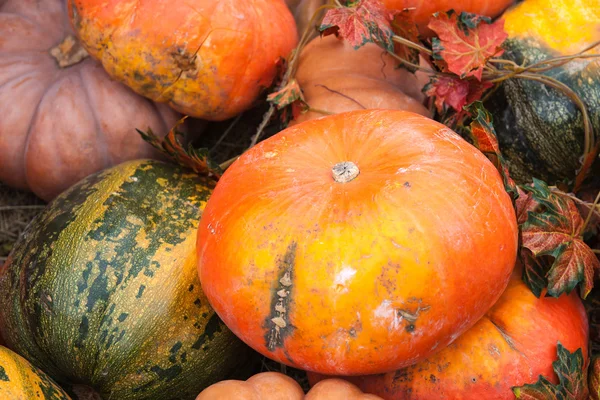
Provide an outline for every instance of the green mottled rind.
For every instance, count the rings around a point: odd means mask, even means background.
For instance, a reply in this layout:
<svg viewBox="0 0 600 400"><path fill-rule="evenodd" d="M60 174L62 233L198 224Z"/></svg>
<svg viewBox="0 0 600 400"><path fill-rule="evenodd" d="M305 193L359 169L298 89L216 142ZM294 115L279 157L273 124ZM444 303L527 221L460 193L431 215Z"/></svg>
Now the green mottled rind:
<svg viewBox="0 0 600 400"><path fill-rule="evenodd" d="M70 400L70 397L45 373L32 365L26 360L12 351L0 345L0 399L5 400L29 400L33 399L42 400Z"/></svg>
<svg viewBox="0 0 600 400"><path fill-rule="evenodd" d="M105 399L193 399L203 388L227 376L246 359L247 349L225 326L211 308L201 289L196 267L196 231L200 216L210 192L200 178L173 165L146 160L125 163L85 179L57 198L32 222L16 245L5 268L0 271L0 328L7 343L59 382L88 384Z"/></svg>
<svg viewBox="0 0 600 400"><path fill-rule="evenodd" d="M572 180L581 166L581 160L584 150L584 133L581 113L576 105L564 94L539 82L514 78L504 82L498 90L485 105L493 115L495 126L502 152L507 160L511 176L519 183L530 182L533 176L551 184L565 180ZM565 84L576 92L585 103L595 131L600 131L600 72L598 62L588 60L570 62L564 66L547 71L544 74ZM502 56L521 65L524 61L527 65L543 60L561 55L549 49L535 39L510 39L505 42L506 53Z"/></svg>

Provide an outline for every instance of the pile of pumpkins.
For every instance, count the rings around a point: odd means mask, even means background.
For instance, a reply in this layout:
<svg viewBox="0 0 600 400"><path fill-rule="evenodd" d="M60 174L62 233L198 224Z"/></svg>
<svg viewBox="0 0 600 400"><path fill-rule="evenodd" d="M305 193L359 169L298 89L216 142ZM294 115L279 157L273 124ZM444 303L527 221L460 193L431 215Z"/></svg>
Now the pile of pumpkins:
<svg viewBox="0 0 600 400"><path fill-rule="evenodd" d="M434 121L423 104L422 79L400 68L373 43L356 50L336 36L315 37L302 53L296 77L310 105L331 114L303 113L286 129L257 144L236 160L218 181L165 161L135 133L135 128L166 132L181 114L219 122L252 108L276 76L279 57L288 57L320 2L271 0L103 0L0 0L0 181L28 189L50 202L21 235L0 273L0 398L21 399L332 399L514 399L512 387L535 382L540 374L558 383L553 367L558 341L571 352L581 349L587 364L589 329L584 307L577 293L537 298L521 280L521 265L517 262L518 228L513 204L496 169L484 155L443 124ZM416 7L423 34L429 14L448 8L498 17L513 1L392 1L383 1L390 8ZM306 394L295 380L274 371L251 376L260 355L307 372L311 388ZM537 46L538 53L559 49L561 44L526 37L525 25L506 22L513 46ZM541 0L526 0L507 10L507 21L526 18ZM592 73L593 63L559 77L568 81ZM517 117L523 112L514 96L508 96ZM591 1L579 0L578 7L591 9ZM600 97L584 97L592 105Z"/></svg>

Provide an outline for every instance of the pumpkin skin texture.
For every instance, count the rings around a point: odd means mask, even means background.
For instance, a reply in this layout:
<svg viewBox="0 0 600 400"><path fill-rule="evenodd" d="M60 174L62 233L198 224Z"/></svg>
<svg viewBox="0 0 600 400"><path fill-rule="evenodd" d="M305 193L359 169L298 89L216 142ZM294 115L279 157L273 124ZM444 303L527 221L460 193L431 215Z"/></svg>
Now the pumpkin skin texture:
<svg viewBox="0 0 600 400"><path fill-rule="evenodd" d="M493 113L496 130L503 153L509 164L511 176L520 183L530 182L534 176L551 184L561 181L573 179L581 165L580 159L584 151L584 134L581 115L576 105L564 94L541 83L523 79L511 79L504 82L485 105ZM502 16L508 36L503 57L527 65L543 60L577 53L600 39L600 3L594 0L578 0L573 2L564 0L526 0L509 10ZM600 87L597 83L600 79L599 62L595 59L581 59L550 70L543 73L565 84L577 93L585 104L595 131L600 130Z"/></svg>
<svg viewBox="0 0 600 400"><path fill-rule="evenodd" d="M207 205L198 229L199 274L204 291L216 312L236 335L265 356L295 368L337 375L356 375L386 372L417 362L442 349L482 317L504 291L516 260L517 232L514 209L494 166L477 150L444 125L414 113L392 110L360 110L319 118L289 127L247 151L224 172ZM345 183L334 181L353 176L354 166L342 162L352 162L359 170L358 176Z"/></svg>
<svg viewBox="0 0 600 400"><path fill-rule="evenodd" d="M0 346L0 398L14 400L28 400L32 399L49 400L70 400L70 397L50 378L42 371L32 365L22 357L5 347Z"/></svg>
<svg viewBox="0 0 600 400"><path fill-rule="evenodd" d="M332 35L315 38L304 48L299 61L296 78L302 90L306 101L313 108L333 113L375 108L405 110L431 117L430 111L423 106L424 95L421 91L421 84L413 74L404 69L397 68L397 62L376 44L369 43L356 50L345 40L339 39ZM324 113L309 111L296 116L292 124L324 116Z"/></svg>
<svg viewBox="0 0 600 400"><path fill-rule="evenodd" d="M199 394L196 400L303 400L383 400L379 397L369 394L364 394L354 385L346 381L338 379L328 379L318 383L305 395L299 384L289 376L275 372L264 372L255 375L245 381L233 380L222 381L212 385Z"/></svg>
<svg viewBox="0 0 600 400"><path fill-rule="evenodd" d="M375 394L387 400L465 399L511 400L515 397L510 387L536 382L540 374L556 384L558 379L551 365L556 359L558 341L572 353L581 348L587 366L589 327L584 307L576 292L558 298L546 297L537 298L523 282L521 278L520 268L516 268L506 290L498 301L476 325L443 350L426 360L404 369L378 375L345 378L366 392ZM309 382L313 384L329 377L308 372Z"/></svg>
<svg viewBox="0 0 600 400"><path fill-rule="evenodd" d="M198 0L186 1L154 0L142 2L138 0L68 0L69 10L73 26L89 53L100 61L111 76L126 84L139 94L159 102L166 102L173 108L185 114L203 119L218 121L230 118L252 107L261 90L270 85L276 74L276 65L280 57L287 57L298 41L294 19L283 0ZM160 23L156 23L156 17L160 15Z"/></svg>
<svg viewBox="0 0 600 400"><path fill-rule="evenodd" d="M213 311L201 290L196 271L196 237L197 221L210 191L198 176L173 165L149 160L138 160L124 163L103 172L91 175L56 198L29 226L0 271L0 329L8 345L63 385L82 383L92 388L104 399L193 399L199 391L234 371L247 359L247 347L230 332Z"/></svg>
<svg viewBox="0 0 600 400"><path fill-rule="evenodd" d="M76 40L72 41L71 52L57 53L57 58L50 54L70 35L74 34L69 24L65 2L61 0L8 0L0 2L0 106L2 116L0 122L0 181L20 189L29 189L39 197L47 201L87 175L131 159L152 157L159 158L158 153L134 130L151 128L155 133L165 133L179 118L177 113L164 105L158 105L136 94L124 85L112 80L97 62L88 57L79 62L76 56L86 57L85 53ZM58 59L66 63L59 67Z"/></svg>

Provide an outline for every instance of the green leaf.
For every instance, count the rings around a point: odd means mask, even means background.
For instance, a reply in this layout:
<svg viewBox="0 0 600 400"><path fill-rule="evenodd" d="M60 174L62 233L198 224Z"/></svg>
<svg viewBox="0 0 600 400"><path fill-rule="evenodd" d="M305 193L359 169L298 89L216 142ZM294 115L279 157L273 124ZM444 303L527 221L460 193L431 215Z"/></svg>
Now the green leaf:
<svg viewBox="0 0 600 400"><path fill-rule="evenodd" d="M545 376L539 376L538 381L533 384L528 384L518 387L511 388L517 399L536 400L586 400L588 397L588 390L586 380L585 368L586 368L581 347L572 354L558 342L557 349L558 359L552 364L559 381L558 385L553 384Z"/></svg>

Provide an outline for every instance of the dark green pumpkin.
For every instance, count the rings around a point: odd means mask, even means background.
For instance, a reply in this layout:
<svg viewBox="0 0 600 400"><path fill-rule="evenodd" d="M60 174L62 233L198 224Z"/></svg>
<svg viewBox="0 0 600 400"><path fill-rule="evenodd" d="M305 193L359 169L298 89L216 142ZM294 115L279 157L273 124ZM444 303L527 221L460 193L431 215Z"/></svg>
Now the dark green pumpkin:
<svg viewBox="0 0 600 400"><path fill-rule="evenodd" d="M563 93L542 83L518 78L513 78L502 83L498 91L486 102L486 106L492 113L501 148L508 162L511 175L519 182L529 182L533 176L551 183L572 180L580 167L584 150L584 135L582 115L577 105ZM509 37L504 46L507 52L502 56L519 64L528 65L551 58L570 55L578 52L600 39L600 9L597 0L526 0L507 11L503 16ZM584 102L589 113L594 129L600 133L600 63L594 59L585 59L571 62L562 66L546 71L544 75L551 77L565 84L577 93Z"/></svg>
<svg viewBox="0 0 600 400"><path fill-rule="evenodd" d="M0 346L0 399L7 400L29 400L33 399L42 400L71 400L65 391L61 388L49 377L44 372L30 364L27 360L5 347Z"/></svg>
<svg viewBox="0 0 600 400"><path fill-rule="evenodd" d="M230 332L212 309L202 291L196 268L196 228L210 191L198 176L188 173L176 166L156 161L141 160L125 163L106 171L89 176L55 199L28 227L15 246L5 266L0 269L0 328L7 344L63 385L79 384L91 387L105 400L153 399L193 399L205 387L229 376L248 359L249 349Z"/></svg>

